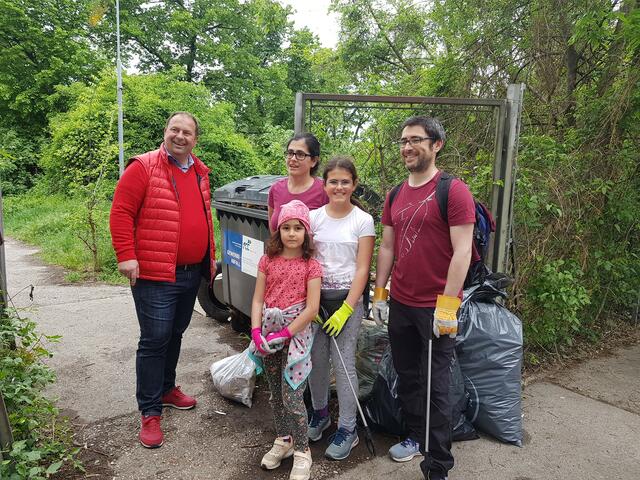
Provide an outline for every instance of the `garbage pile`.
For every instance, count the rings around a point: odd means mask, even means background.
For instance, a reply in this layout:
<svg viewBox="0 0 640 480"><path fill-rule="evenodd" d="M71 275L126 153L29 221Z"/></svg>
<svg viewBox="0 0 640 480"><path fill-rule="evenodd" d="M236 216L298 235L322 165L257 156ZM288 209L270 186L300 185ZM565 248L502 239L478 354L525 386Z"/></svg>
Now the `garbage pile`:
<svg viewBox="0 0 640 480"><path fill-rule="evenodd" d="M477 429L507 443L522 446L521 386L522 350L522 325L520 320L499 302L507 296L505 290L510 281L505 275L492 274L480 285L473 286L465 290L461 307L455 353L450 369L451 375L450 397L453 408L453 441L478 439ZM378 374L372 386L364 411L372 427L387 433L403 436L407 433L397 395L397 375L393 367L390 349L387 345L379 363ZM358 352L364 358L378 358L378 352L384 342L384 335L380 332L374 353ZM359 370L359 378L368 379L371 375L368 370L362 377ZM371 331L364 334L371 336Z"/></svg>

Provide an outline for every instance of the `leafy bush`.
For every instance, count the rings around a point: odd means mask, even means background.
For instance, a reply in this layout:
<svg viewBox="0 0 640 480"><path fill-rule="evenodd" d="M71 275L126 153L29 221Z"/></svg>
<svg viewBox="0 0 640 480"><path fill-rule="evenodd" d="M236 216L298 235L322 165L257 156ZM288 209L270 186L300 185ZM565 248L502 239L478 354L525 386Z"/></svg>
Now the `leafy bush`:
<svg viewBox="0 0 640 480"><path fill-rule="evenodd" d="M59 337L38 334L32 321L15 316L0 319L0 386L7 408L14 438L14 442L10 451L3 452L4 460L0 462L0 478L9 480L32 479L44 479L58 471L64 463L69 463L81 469L81 465L74 459L78 449L72 449L70 429L66 421L58 417L59 413L53 403L42 394L43 389L49 384L55 381L55 373L41 361L52 356L45 346L46 342L56 341Z"/></svg>
<svg viewBox="0 0 640 480"><path fill-rule="evenodd" d="M212 170L212 185L222 185L236 179L265 171L253 148L245 137L237 132L233 119L233 106L223 102L214 102L211 94L204 86L178 80L182 72L178 69L168 73L130 76L124 78L125 132L124 147L126 158L158 148L162 141L165 121L173 111L189 111L199 119L201 132L195 152ZM70 110L53 117L50 123L52 139L43 152L41 163L45 175L44 182L49 191L70 191L75 194L79 188L94 183L103 170L107 179L116 180L118 176L117 107L113 99L116 81L112 73L105 70L95 85L74 84L69 87L61 87L61 94L75 100Z"/></svg>

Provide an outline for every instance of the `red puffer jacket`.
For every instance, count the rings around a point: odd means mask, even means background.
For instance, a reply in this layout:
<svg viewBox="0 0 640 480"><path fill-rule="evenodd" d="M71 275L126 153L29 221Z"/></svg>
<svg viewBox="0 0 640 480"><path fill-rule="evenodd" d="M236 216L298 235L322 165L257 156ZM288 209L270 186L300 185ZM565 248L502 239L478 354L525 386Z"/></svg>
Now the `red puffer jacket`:
<svg viewBox="0 0 640 480"><path fill-rule="evenodd" d="M121 188L121 181L116 188L110 216L112 242L118 262L134 259L138 260L140 278L158 281L175 281L175 272L180 226L180 213L178 199L170 168L170 163L165 149L162 145L160 149L132 158L129 164L137 160L143 167L144 175L126 179L129 188ZM215 249L210 202L211 196L208 174L210 170L204 163L192 154L194 166L206 212L209 236L210 282L215 271Z"/></svg>

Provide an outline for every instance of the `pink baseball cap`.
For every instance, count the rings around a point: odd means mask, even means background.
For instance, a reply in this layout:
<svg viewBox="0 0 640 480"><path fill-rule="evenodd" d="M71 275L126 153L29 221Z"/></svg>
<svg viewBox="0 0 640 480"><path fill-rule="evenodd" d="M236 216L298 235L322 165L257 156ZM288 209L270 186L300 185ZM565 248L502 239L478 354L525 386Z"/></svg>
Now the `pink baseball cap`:
<svg viewBox="0 0 640 480"><path fill-rule="evenodd" d="M304 203L299 200L293 200L281 206L277 224L277 229L279 229L282 224L290 220L295 219L299 220L303 225L307 231L307 233L310 233L310 228L309 209Z"/></svg>

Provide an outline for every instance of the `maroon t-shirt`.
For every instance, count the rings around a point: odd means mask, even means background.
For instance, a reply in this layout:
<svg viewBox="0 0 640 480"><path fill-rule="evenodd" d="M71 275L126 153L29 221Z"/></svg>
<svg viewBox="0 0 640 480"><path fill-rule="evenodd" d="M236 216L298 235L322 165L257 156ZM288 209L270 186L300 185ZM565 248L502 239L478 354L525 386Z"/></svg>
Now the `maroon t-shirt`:
<svg viewBox="0 0 640 480"><path fill-rule="evenodd" d="M268 198L268 206L273 209L273 214L270 220L270 225L272 230L277 229L277 222L281 206L295 199L302 201L311 211L321 207L328 203L329 199L324 189L323 181L319 178L315 176L313 185L302 193L293 194L288 191L288 178L284 178L273 184L269 191Z"/></svg>
<svg viewBox="0 0 640 480"><path fill-rule="evenodd" d="M433 179L420 187L411 187L405 180L389 208L389 195L385 200L382 218L382 224L394 227L394 251L395 263L392 273L390 295L396 300L406 305L420 307L435 307L437 295L444 293L448 271L453 252L450 236L449 227L472 223L475 223L475 208L473 198L466 184L458 179L454 179L450 186L448 201L448 225L441 217L434 190L442 172L438 172Z"/></svg>

